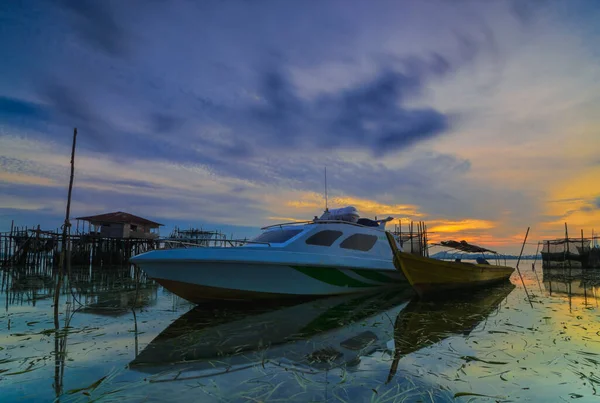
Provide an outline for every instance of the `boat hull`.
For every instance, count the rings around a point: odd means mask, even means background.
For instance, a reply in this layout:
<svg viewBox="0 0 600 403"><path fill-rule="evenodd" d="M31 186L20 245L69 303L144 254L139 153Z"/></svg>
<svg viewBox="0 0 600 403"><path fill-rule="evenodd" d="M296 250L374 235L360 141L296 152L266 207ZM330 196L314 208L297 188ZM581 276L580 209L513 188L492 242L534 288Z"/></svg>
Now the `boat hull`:
<svg viewBox="0 0 600 403"><path fill-rule="evenodd" d="M421 296L432 296L442 291L453 291L484 286L505 281L513 274L514 268L502 266L486 265L444 261L398 252L396 257L404 274L415 290Z"/></svg>
<svg viewBox="0 0 600 403"><path fill-rule="evenodd" d="M139 263L141 268L146 274L171 292L191 302L198 303L208 300L252 300L294 298L305 296L319 296L338 295L373 291L379 288L390 288L407 282L397 270L381 270L333 267L329 266L301 266L282 264L256 264L221 262L183 262L163 263Z"/></svg>
<svg viewBox="0 0 600 403"><path fill-rule="evenodd" d="M415 290L421 297L444 296L446 292L479 287L497 283L507 281L515 269L511 267L492 265L445 261L410 254L394 250L394 263L397 269L403 272L406 278Z"/></svg>

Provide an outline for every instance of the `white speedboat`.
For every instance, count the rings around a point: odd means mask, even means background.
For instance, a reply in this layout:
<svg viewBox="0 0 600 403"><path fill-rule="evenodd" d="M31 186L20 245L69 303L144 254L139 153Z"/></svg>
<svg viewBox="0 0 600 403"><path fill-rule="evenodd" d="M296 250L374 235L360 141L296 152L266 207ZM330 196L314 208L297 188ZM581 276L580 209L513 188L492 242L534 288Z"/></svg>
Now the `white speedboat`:
<svg viewBox="0 0 600 403"><path fill-rule="evenodd" d="M391 250L385 235L385 226L392 218L376 221L360 217L354 207L326 211L321 217L308 222L278 224L263 228L261 234L241 246L231 247L187 247L155 250L132 257L131 261L168 290L192 303L208 299L231 299L235 300L334 295L371 291L378 287L389 287L406 281L402 273L395 269Z"/></svg>

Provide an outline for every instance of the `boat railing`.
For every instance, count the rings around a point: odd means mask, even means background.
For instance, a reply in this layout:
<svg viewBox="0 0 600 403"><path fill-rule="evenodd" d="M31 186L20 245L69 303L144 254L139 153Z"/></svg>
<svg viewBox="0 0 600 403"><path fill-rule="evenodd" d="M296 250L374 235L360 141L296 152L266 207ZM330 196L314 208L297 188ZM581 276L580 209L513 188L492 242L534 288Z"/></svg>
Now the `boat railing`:
<svg viewBox="0 0 600 403"><path fill-rule="evenodd" d="M243 239L220 239L218 240L212 240L213 243L217 243L228 244L232 247L240 246L240 244L259 244L266 245L271 247L271 244L267 242L252 241ZM181 246L185 248L190 247L194 247L201 248L210 247L210 245L205 243L198 243L188 242L177 240L161 240L166 244L172 245L177 245Z"/></svg>
<svg viewBox="0 0 600 403"><path fill-rule="evenodd" d="M260 228L263 230L271 228L278 227L282 228L284 226L300 225L311 224L321 224L338 223L356 226L358 227L367 228L380 231L385 233L385 230L378 227L364 225L348 221L340 220L322 220L316 219L318 220L302 221L291 222L285 223L275 224L267 226Z"/></svg>
<svg viewBox="0 0 600 403"><path fill-rule="evenodd" d="M243 239L227 239L223 241L230 243L231 246L237 246L233 243L240 244L257 244L266 245L270 247L271 247L271 243L268 242L254 241Z"/></svg>
<svg viewBox="0 0 600 403"><path fill-rule="evenodd" d="M275 224L267 226L261 228L261 230L269 229L270 228L287 226L294 225L303 225L313 223L315 223L314 219L309 221L298 221L290 222Z"/></svg>
<svg viewBox="0 0 600 403"><path fill-rule="evenodd" d="M165 244L172 245L177 245L182 246L185 248L189 247L187 246L199 247L203 247L203 245L195 243L182 241L176 240L162 240Z"/></svg>

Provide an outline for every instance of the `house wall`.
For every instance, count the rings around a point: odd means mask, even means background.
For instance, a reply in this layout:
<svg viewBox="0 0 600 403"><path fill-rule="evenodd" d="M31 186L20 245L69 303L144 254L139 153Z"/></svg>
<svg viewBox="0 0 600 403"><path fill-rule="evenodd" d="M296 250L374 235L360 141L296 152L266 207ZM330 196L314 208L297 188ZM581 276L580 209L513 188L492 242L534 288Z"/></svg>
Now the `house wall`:
<svg viewBox="0 0 600 403"><path fill-rule="evenodd" d="M100 235L103 237L111 237L120 238L124 236L124 224L116 223L112 223L108 224L102 224L101 226Z"/></svg>
<svg viewBox="0 0 600 403"><path fill-rule="evenodd" d="M157 234L151 233L151 227L146 225L138 224L126 224L126 231L127 237L136 238L155 238Z"/></svg>
<svg viewBox="0 0 600 403"><path fill-rule="evenodd" d="M130 236L130 225L131 224L128 223L124 224L122 236L124 238L129 238Z"/></svg>
<svg viewBox="0 0 600 403"><path fill-rule="evenodd" d="M97 228L100 227L99 233L101 237L122 238L156 238L157 234L151 232L151 227L146 225L125 223L93 223Z"/></svg>

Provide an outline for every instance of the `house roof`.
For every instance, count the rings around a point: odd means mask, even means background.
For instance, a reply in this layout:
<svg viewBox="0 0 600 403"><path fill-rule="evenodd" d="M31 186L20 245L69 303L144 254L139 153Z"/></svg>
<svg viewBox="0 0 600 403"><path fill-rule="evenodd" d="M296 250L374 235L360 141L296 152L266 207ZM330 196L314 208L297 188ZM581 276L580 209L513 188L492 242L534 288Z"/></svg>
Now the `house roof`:
<svg viewBox="0 0 600 403"><path fill-rule="evenodd" d="M93 216L77 217L76 219L81 220L92 222L115 223L130 223L143 224L153 226L162 226L164 225L135 215L118 211L120 212L115 212L97 215Z"/></svg>

